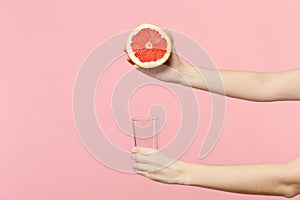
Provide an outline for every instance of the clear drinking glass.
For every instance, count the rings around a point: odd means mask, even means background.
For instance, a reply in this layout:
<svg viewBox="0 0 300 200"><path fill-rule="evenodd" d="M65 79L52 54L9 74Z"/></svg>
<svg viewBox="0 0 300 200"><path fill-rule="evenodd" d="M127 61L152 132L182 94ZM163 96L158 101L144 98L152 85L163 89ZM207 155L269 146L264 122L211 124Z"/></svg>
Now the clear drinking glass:
<svg viewBox="0 0 300 200"><path fill-rule="evenodd" d="M144 117L134 117L132 118L132 122L134 138L134 144L135 146L139 146L153 148L158 149L158 133L160 129L159 124L159 118L155 116L146 116Z"/></svg>

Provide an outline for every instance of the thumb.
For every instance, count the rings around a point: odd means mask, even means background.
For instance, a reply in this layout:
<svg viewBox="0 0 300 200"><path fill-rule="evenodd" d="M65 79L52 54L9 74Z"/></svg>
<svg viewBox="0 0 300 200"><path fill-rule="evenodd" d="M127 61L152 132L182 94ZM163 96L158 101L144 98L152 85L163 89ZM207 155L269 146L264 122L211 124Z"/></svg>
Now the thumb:
<svg viewBox="0 0 300 200"><path fill-rule="evenodd" d="M164 29L164 30L169 37L171 41L171 49L172 53L175 53L176 55L176 50L174 42L174 38L170 31L168 29Z"/></svg>
<svg viewBox="0 0 300 200"><path fill-rule="evenodd" d="M136 146L138 147L133 147L131 151L132 153L145 154L150 154L154 153L158 151L157 149L142 147Z"/></svg>

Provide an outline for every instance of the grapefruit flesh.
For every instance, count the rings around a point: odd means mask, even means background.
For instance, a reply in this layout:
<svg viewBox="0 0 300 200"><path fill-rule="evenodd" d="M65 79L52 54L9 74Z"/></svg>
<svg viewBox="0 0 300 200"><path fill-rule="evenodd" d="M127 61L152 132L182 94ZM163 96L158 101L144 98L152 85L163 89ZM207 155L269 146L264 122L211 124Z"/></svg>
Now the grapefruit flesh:
<svg viewBox="0 0 300 200"><path fill-rule="evenodd" d="M164 30L154 25L150 24L142 24L135 29L129 33L126 44L126 50L130 59L134 62L137 66L145 68L152 68L161 65L166 62L170 55L171 51L171 41L169 37Z"/></svg>

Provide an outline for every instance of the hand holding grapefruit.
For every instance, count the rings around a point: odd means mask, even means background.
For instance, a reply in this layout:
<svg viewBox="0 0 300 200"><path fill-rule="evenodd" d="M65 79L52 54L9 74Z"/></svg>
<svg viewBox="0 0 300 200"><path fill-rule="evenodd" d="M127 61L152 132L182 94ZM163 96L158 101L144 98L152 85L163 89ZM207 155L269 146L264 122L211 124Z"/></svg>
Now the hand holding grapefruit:
<svg viewBox="0 0 300 200"><path fill-rule="evenodd" d="M177 55L174 43L174 40L170 32L162 29L156 26L149 24L142 24L132 31L128 36L126 45L125 49L127 53L129 63L138 66L136 69L141 72L149 76L157 79L162 81L183 84L186 82L183 77L184 71L188 68L178 55ZM149 50L145 47L148 41L153 41L149 39L151 35L146 34L148 39L143 39L143 37L139 35L134 38L133 37L143 30L147 29L145 32L149 31L148 27L152 27L149 29L159 30L158 33L162 33L162 36L157 36L159 40L154 40L155 47L158 46L157 43L164 47L166 40L167 46L164 51L163 48L158 47L159 53L161 49L164 53L161 59L152 59L152 61L147 62L143 62L143 58L139 59L140 55L144 55L146 57L155 58L155 56L148 56L153 54L156 55L156 50L152 48ZM141 44L139 48L135 48L136 43L132 42L136 40ZM141 35L145 34L143 31ZM142 54L139 53L142 52Z"/></svg>

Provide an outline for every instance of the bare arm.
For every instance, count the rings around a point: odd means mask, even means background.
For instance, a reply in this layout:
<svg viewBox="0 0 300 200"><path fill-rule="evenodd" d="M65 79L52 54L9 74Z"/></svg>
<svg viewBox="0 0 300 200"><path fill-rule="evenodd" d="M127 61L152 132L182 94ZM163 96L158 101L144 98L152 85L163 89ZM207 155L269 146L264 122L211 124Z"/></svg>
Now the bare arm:
<svg viewBox="0 0 300 200"><path fill-rule="evenodd" d="M163 81L177 83L203 90L240 99L244 99L254 101L268 101L291 100L300 100L300 68L292 70L280 72L255 72L245 71L223 70L217 70L202 68L202 66L190 66L184 63L177 54L176 51L173 38L171 34L169 35L173 43L171 56L164 65L150 69L136 68L140 71L152 77ZM220 77L221 79L221 86L220 83Z"/></svg>
<svg viewBox="0 0 300 200"><path fill-rule="evenodd" d="M267 195L272 195L288 197L293 197L300 193L300 158L292 162L285 164L268 164L246 165L233 165L229 166L215 165L207 165L186 163L179 160L175 161L158 151L153 149L143 148L133 148L133 160L137 161L133 165L134 169L140 174L150 179L165 183L174 184L190 185L236 193Z"/></svg>
<svg viewBox="0 0 300 200"><path fill-rule="evenodd" d="M188 185L193 185L208 188L231 192L248 194L271 195L290 197L296 196L300 191L299 169L293 171L291 164L267 164L247 165L225 166L197 165L195 164L188 164L185 177L187 178L186 183Z"/></svg>
<svg viewBox="0 0 300 200"><path fill-rule="evenodd" d="M279 72L270 72L266 73L260 72L236 71L230 70L222 70L218 71L209 69L199 68L194 67L190 66L186 66L183 68L179 69L182 75L183 79L187 81L192 87L197 88L203 90L209 90L212 92L221 94L225 93L226 96L254 101L268 101L291 100L300 100L300 69L296 69L287 71ZM225 91L222 90L217 82L211 81L210 77L214 77L218 76L217 72L223 81ZM184 81L178 82L182 84ZM207 80L208 79L208 84L206 84Z"/></svg>

